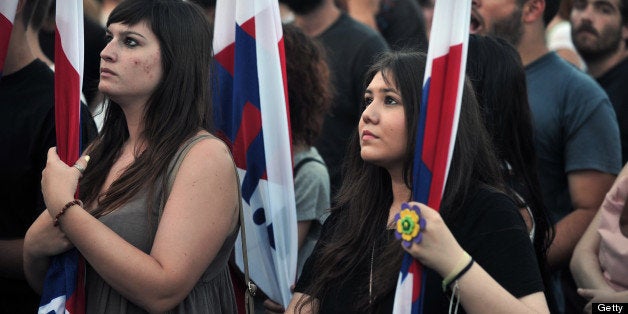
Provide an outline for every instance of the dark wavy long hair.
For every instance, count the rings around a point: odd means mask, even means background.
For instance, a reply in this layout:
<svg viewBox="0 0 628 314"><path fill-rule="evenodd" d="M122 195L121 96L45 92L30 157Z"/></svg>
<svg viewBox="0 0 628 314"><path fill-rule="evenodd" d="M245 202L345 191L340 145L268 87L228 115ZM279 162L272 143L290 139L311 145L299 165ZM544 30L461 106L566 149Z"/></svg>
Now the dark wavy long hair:
<svg viewBox="0 0 628 314"><path fill-rule="evenodd" d="M297 27L291 24L284 24L283 29L286 59L286 71L288 78L288 98L290 110L290 117L293 145L303 144L311 147L319 135L325 116L331 105L333 90L330 81L330 72L325 59L325 49L317 40L306 35Z"/></svg>
<svg viewBox="0 0 628 314"><path fill-rule="evenodd" d="M550 287L549 271L547 267L547 250L553 239L554 231L547 209L544 204L540 188L537 169L537 158L535 150L532 118L528 101L525 73L518 51L504 39L493 37L471 35L469 42L467 73L473 83L484 121L499 159L504 167L502 171L505 181L511 183L506 190L521 209L529 205L535 222L534 245L536 255L546 287ZM514 195L515 192L524 197L524 202ZM510 165L510 169L505 168L506 162Z"/></svg>
<svg viewBox="0 0 628 314"><path fill-rule="evenodd" d="M316 298L322 302L329 286L343 284L350 273L360 264L368 263L374 243L385 233L390 207L393 201L391 178L386 169L361 160L357 129L352 135L344 165L346 173L337 198L337 206L332 209L343 226L350 226L351 233L344 227L336 228L319 255L313 272L315 276L311 286L304 293L313 297L299 300L299 310ZM489 138L484 128L471 85L466 80L463 94L459 126L449 175L440 212L449 226L460 214L459 208L475 190L487 186L501 191L503 185ZM407 139L403 171L405 184L411 191L412 181L411 175L424 73L427 55L416 52L387 52L371 67L365 78L366 86L378 72L382 72L385 79L395 84L400 93L404 107L407 129ZM403 252L395 240L386 243L379 259L373 269L373 288L372 297L376 299L391 292L395 286ZM369 306L368 287L354 287L365 291L358 291L359 299L354 301L357 310L378 312Z"/></svg>
<svg viewBox="0 0 628 314"><path fill-rule="evenodd" d="M182 143L202 129L211 130L210 81L209 77L212 58L212 36L210 26L203 12L196 5L179 0L124 0L111 13L106 24L119 23L130 25L146 22L159 40L163 73L163 77L146 104L142 119L144 126L141 136L145 147L144 152L138 152L135 160L124 172L104 193L100 193L108 173L120 154L124 143L129 137L125 116L119 104L114 101L109 100L102 131L88 152L92 158L80 183L80 197L88 204L96 202L95 208L91 213L97 217L104 215L124 204L144 189L148 188L148 201L155 198L158 188L156 182L161 182L168 165L177 150ZM149 203L148 209L154 205Z"/></svg>

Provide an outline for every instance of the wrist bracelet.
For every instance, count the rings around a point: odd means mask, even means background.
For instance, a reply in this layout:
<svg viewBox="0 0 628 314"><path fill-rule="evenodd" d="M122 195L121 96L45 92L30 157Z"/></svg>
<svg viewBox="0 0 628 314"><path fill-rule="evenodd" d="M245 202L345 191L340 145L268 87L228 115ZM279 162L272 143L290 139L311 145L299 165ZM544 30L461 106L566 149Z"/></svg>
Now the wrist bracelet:
<svg viewBox="0 0 628 314"><path fill-rule="evenodd" d="M446 291L447 287L453 282L457 280L469 270L474 262L473 258L469 254L464 251L464 256L458 263L455 268L451 271L449 275L444 278L442 282L442 287L443 291Z"/></svg>
<svg viewBox="0 0 628 314"><path fill-rule="evenodd" d="M56 226L60 225L59 224L59 218L63 215L64 215L67 209L73 206L77 205L81 207L83 207L83 205L82 201L78 199L75 199L65 204L63 207L55 217L53 221L53 225Z"/></svg>

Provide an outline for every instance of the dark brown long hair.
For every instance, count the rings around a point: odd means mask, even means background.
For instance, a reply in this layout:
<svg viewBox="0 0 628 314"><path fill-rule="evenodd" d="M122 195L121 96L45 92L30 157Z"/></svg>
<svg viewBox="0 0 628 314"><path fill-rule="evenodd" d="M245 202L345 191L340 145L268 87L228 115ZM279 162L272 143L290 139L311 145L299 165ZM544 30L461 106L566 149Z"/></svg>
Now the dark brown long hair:
<svg viewBox="0 0 628 314"><path fill-rule="evenodd" d="M158 188L156 182L162 182L161 189L165 184L162 179L169 163L181 144L200 130L211 128L210 85L209 75L212 58L211 52L212 36L210 26L204 14L196 5L178 0L128 0L121 2L112 12L106 24L119 23L130 25L146 22L159 40L163 72L163 76L147 103L142 118L144 126L141 136L145 145L145 150L137 155L135 160L124 172L102 195L100 191L112 166L120 155L123 145L129 136L124 114L119 104L109 100L102 131L88 152L92 158L80 183L80 197L88 204L97 202L92 214L97 217L107 214L127 202L141 191L148 187L148 201L153 200ZM148 203L148 209L156 204Z"/></svg>
<svg viewBox="0 0 628 314"><path fill-rule="evenodd" d="M288 78L288 96L290 111L290 118L293 144L304 144L310 147L319 136L325 115L330 107L333 93L330 81L330 73L325 58L325 50L317 40L309 37L297 27L291 24L284 24L283 29L286 59L286 71Z"/></svg>
<svg viewBox="0 0 628 314"><path fill-rule="evenodd" d="M537 172L537 158L534 142L532 118L528 100L525 72L518 52L512 45L502 38L488 36L470 35L469 42L468 59L466 72L474 86L479 105L488 131L498 157L502 163L502 173L511 185L507 185L506 191L513 199L519 208L530 207L534 221L535 229L533 244L545 286L549 288L551 279L547 265L547 251L554 237L554 230L547 209L544 204ZM513 194L520 193L524 199L523 203ZM505 168L506 163L510 165L510 169ZM546 293L552 290L546 288ZM548 296L548 302L552 300Z"/></svg>
<svg viewBox="0 0 628 314"><path fill-rule="evenodd" d="M312 284L304 293L313 297L299 300L299 309L315 299L322 301L330 285L342 285L356 267L369 261L374 245L386 231L389 209L393 201L391 179L386 169L363 161L360 156L359 138L356 130L352 135L344 164L345 177L337 198L337 206L332 208L343 227L333 229L332 234L322 248L313 271L316 275ZM465 81L458 131L444 197L440 211L449 226L460 214L459 208L473 191L483 186L501 190L503 185L497 166L497 161L482 121L470 83ZM403 169L405 185L411 190L412 184L411 177L415 144L426 59L426 54L415 52L388 52L379 58L378 62L371 67L365 78L366 86L378 72L382 72L384 77L395 83L403 102L407 128L407 140ZM397 240L386 242L373 269L373 291L372 296L375 300L391 292L395 286L403 252ZM359 299L354 302L356 309L364 311L378 311L369 307L369 292L358 291ZM356 289L368 289L368 287L356 287Z"/></svg>

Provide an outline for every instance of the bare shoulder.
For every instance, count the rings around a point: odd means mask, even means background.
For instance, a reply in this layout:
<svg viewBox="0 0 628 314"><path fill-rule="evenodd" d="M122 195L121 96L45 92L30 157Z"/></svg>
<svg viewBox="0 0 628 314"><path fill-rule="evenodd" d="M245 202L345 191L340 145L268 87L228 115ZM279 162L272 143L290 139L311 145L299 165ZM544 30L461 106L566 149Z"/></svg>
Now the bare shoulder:
<svg viewBox="0 0 628 314"><path fill-rule="evenodd" d="M226 202L218 207L226 209L238 208L235 205L237 201L237 177L234 163L229 150L226 144L220 140L214 137L208 137L200 140L193 145L183 160L175 179L173 187L173 192L174 196L181 195L186 195L202 203L210 203L217 205L223 201Z"/></svg>
<svg viewBox="0 0 628 314"><path fill-rule="evenodd" d="M184 160L184 163L201 163L209 169L215 168L233 172L234 168L234 164L232 156L227 145L221 140L213 136L202 139L192 146ZM198 134L210 134L205 131L203 131Z"/></svg>

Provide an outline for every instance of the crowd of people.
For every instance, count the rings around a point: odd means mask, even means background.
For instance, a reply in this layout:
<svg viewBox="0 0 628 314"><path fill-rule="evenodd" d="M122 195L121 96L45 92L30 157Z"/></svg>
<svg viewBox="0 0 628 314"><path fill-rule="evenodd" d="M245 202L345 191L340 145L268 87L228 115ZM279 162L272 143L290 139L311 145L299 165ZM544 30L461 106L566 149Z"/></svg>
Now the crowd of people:
<svg viewBox="0 0 628 314"><path fill-rule="evenodd" d="M413 167L428 42L436 0L281 0L291 127L298 248L297 269L292 299L285 307L260 292L255 299L255 313L392 313L401 261L407 253L425 267L423 312L428 313L464 312L475 313L591 313L593 303L628 303L628 92L628 0L472 0L469 47L459 124L451 164L440 209L413 201ZM241 222L240 179L227 142L214 136L212 109L212 39L216 0L84 0L85 14L86 62L81 105L82 156L70 167L60 160L55 148L54 87L54 0L19 0L0 82L0 169L2 198L0 228L0 313L35 313L52 257L76 247L86 261L85 286L86 313L238 313L240 289L234 289L233 253ZM411 236L399 234L412 214L418 217Z"/></svg>

